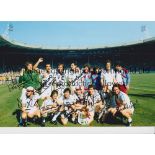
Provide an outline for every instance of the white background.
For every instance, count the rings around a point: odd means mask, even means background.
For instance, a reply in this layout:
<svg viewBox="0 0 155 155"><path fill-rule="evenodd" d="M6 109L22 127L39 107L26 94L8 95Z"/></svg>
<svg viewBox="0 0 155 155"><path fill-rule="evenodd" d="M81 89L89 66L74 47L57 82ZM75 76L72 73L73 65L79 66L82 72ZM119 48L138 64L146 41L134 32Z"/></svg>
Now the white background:
<svg viewBox="0 0 155 155"><path fill-rule="evenodd" d="M117 20L151 20L155 20L154 10L155 10L154 0L0 0L0 19L3 20L81 20Z"/></svg>
<svg viewBox="0 0 155 155"><path fill-rule="evenodd" d="M155 7L154 0L98 0L32 0L0 0L0 20L10 21L13 20L17 21L20 20L52 20L56 21L62 20L87 21L102 20L107 21L112 20L116 20L118 21L123 20L127 21L132 20L138 21L139 20L155 20ZM59 154L76 155L87 155L91 154L96 155L110 154L127 155L131 154L138 155L148 154L149 155L155 155L155 139L154 135L130 135L132 134L126 135L99 135L91 134L87 135L83 134L60 135L56 134L51 135L47 134L24 134L26 135L21 134L17 135L17 134L5 134L0 136L0 154L17 155L39 154L44 155L51 154L55 155Z"/></svg>

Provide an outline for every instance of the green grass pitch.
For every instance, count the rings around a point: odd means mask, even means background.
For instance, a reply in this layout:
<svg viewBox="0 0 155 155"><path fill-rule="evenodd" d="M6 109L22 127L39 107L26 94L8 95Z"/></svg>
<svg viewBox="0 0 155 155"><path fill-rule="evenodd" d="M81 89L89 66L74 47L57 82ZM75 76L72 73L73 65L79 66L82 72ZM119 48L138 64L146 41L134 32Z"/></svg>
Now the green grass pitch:
<svg viewBox="0 0 155 155"><path fill-rule="evenodd" d="M135 111L133 117L133 126L155 126L155 73L151 73L147 74L135 74L131 75L131 82L129 94L130 97L133 102L138 101L135 105ZM16 117L17 116L12 114L18 108L17 103L17 99L20 95L21 91L17 89L12 91L13 92L9 92L8 87L4 85L0 85L0 127L17 127L18 123ZM95 122L97 121L92 122L92 126L124 126L121 124L105 124L107 123L101 124ZM55 126L47 122L46 126L57 127L57 126L61 127L63 125L59 124ZM34 124L30 123L29 125L30 127L39 126L39 125ZM68 126L76 126L80 127L80 125L75 125L69 122Z"/></svg>

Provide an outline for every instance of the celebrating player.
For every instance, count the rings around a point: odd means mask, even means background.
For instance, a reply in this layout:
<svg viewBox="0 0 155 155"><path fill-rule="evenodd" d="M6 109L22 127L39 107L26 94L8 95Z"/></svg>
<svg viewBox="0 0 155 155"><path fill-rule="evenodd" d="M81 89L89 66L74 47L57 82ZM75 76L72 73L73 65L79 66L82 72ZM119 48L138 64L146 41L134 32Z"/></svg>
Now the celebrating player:
<svg viewBox="0 0 155 155"><path fill-rule="evenodd" d="M86 91L88 90L88 86L92 84L92 80L91 76L90 67L87 63L85 66L84 64L84 69L82 75L82 81L84 88L85 92Z"/></svg>
<svg viewBox="0 0 155 155"><path fill-rule="evenodd" d="M94 119L95 112L99 112L104 106L101 99L100 95L97 91L97 90L94 89L93 85L89 85L88 88L88 92L86 92L84 99L84 101L86 105L89 112L89 119L90 117L89 121L89 125Z"/></svg>
<svg viewBox="0 0 155 155"><path fill-rule="evenodd" d="M52 114L53 116L56 115L59 110L59 106L62 104L58 99L58 92L55 90L53 90L51 94L51 97L47 97L45 98L41 107L42 121L42 126L45 126L46 118L49 116L51 120L52 123L57 124L56 118L55 120L53 119L52 118Z"/></svg>
<svg viewBox="0 0 155 155"><path fill-rule="evenodd" d="M19 83L23 85L22 93L20 98L22 99L27 97L25 95L26 93L26 88L31 86L32 87L36 90L38 90L40 87L39 75L33 68L33 64L30 62L26 62L25 67L25 69L22 69L20 73ZM39 59L38 61L41 62L39 61L43 61Z"/></svg>
<svg viewBox="0 0 155 155"><path fill-rule="evenodd" d="M131 102L129 97L128 96L128 95L121 91L120 90L119 86L117 85L119 84L115 84L112 89L115 95L114 94L116 105L117 106L113 108L109 108L109 113L110 111L113 115L114 116L118 113L122 114L122 117L123 115L126 119L127 117L127 125L130 126L131 126L132 121L132 117L134 110L134 108L132 102Z"/></svg>
<svg viewBox="0 0 155 155"><path fill-rule="evenodd" d="M101 74L101 83L102 87L107 86L108 86L108 89L111 90L112 90L113 85L115 82L115 73L113 69L111 69L111 61L109 60L107 60L106 64L106 68Z"/></svg>
<svg viewBox="0 0 155 155"><path fill-rule="evenodd" d="M23 98L22 101L22 118L23 126L26 126L27 122L27 118L30 118L31 119L35 117L35 116L39 118L40 118L41 114L40 116L40 111L38 106L38 102L39 96L35 94L35 92L33 91L35 91L33 87L27 87L26 92L26 98Z"/></svg>
<svg viewBox="0 0 155 155"><path fill-rule="evenodd" d="M46 64L45 72L42 74L42 82L41 93L41 97L42 99L46 97L49 97L51 95L52 89L52 85L54 81L55 80L53 75L51 71L51 65L50 64Z"/></svg>
<svg viewBox="0 0 155 155"><path fill-rule="evenodd" d="M116 81L119 85L120 90L125 93L127 94L127 92L129 89L130 79L130 75L128 71L128 70L123 67L122 67L120 63L117 63L116 68L116 73L115 78L116 76Z"/></svg>
<svg viewBox="0 0 155 155"><path fill-rule="evenodd" d="M74 103L76 102L76 98L75 100L74 96L71 95L71 90L68 88L67 87L64 91L64 95L59 99L62 101L63 101L63 113L61 113L61 121L63 125L67 125L69 119L72 115L72 110L75 108Z"/></svg>
<svg viewBox="0 0 155 155"><path fill-rule="evenodd" d="M66 82L66 78L67 78L64 72L64 64L60 64L59 63L58 68L54 76L55 80L56 88L55 88L58 92L59 96L63 95L63 92L66 87L67 83Z"/></svg>
<svg viewBox="0 0 155 155"><path fill-rule="evenodd" d="M99 69L100 68L96 66L96 67L93 68L92 81L92 83L95 89L99 91L101 90L101 82L100 84L101 78L101 73Z"/></svg>
<svg viewBox="0 0 155 155"><path fill-rule="evenodd" d="M75 82L77 81L75 81L78 76L79 76L76 71L77 65L76 63L72 63L71 65L71 69L69 71L68 79L71 90L72 93L72 95L75 89Z"/></svg>
<svg viewBox="0 0 155 155"><path fill-rule="evenodd" d="M22 121L24 126L26 126L27 118L31 118L32 119L36 117L42 118L41 125L45 126L46 121L48 120L55 125L59 122L63 124L63 125L67 125L69 121L75 124L87 125L91 125L94 120L101 123L105 122L106 118L110 114L114 116L122 116L121 118L127 119L128 126L131 126L132 120L132 115L134 111L134 107L126 93L129 88L130 79L129 72L119 64L116 65L116 73L112 68L111 61L107 60L106 63L106 69L101 71L98 67L91 67L91 70L89 65L85 65L82 74L80 68L78 68L76 63L72 63L69 69L64 70L64 64L59 64L56 72L52 73L51 65L47 63L44 71L37 68L40 63L43 62L43 58L40 58L34 66L30 62L26 63L26 70L22 70L20 80L24 87L22 91L21 99L22 105ZM41 98L43 102L39 111L38 99Z"/></svg>

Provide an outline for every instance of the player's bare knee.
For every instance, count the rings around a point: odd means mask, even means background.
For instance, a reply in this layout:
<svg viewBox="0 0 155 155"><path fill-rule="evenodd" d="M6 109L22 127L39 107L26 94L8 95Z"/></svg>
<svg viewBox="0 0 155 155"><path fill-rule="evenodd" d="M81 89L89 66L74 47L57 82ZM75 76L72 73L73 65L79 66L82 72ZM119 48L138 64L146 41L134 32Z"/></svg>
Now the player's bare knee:
<svg viewBox="0 0 155 155"><path fill-rule="evenodd" d="M33 118L34 116L34 115L29 113L28 116L29 118Z"/></svg>
<svg viewBox="0 0 155 155"><path fill-rule="evenodd" d="M22 113L22 119L26 119L27 118L27 114L26 113Z"/></svg>

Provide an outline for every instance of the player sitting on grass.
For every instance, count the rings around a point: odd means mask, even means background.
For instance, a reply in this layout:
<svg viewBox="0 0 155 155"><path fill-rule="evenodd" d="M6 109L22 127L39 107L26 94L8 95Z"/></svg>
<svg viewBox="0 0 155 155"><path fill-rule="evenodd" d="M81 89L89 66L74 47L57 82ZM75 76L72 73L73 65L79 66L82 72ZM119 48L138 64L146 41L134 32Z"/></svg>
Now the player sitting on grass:
<svg viewBox="0 0 155 155"><path fill-rule="evenodd" d="M84 103L84 96L82 88L80 86L76 86L75 89L74 95L73 95L76 100L76 102L77 100L79 104L76 105L76 107L81 107Z"/></svg>
<svg viewBox="0 0 155 155"><path fill-rule="evenodd" d="M113 116L117 116L115 115L119 113L124 117L127 119L127 125L130 126L131 126L132 120L131 116L133 115L134 109L133 105L128 96L128 95L121 91L120 90L119 86L117 85L119 84L115 84L113 87L114 97L116 103L116 107L109 108L109 110L108 111L112 113Z"/></svg>
<svg viewBox="0 0 155 155"><path fill-rule="evenodd" d="M88 108L86 106L84 107L79 111L78 112L78 123L82 125L91 125L91 124L93 120L90 113Z"/></svg>
<svg viewBox="0 0 155 155"><path fill-rule="evenodd" d="M99 113L103 108L104 106L101 99L100 95L97 90L94 89L93 85L89 85L88 88L88 92L86 92L84 101L86 105L89 112L90 121L89 125L94 119L94 115Z"/></svg>
<svg viewBox="0 0 155 155"><path fill-rule="evenodd" d="M71 95L71 90L68 88L67 87L64 91L64 95L59 99L62 101L63 101L63 106L62 104L63 110L63 112L61 114L61 122L63 125L67 125L68 121L69 118L72 117L72 112L75 107L74 103L77 101L75 100L74 96Z"/></svg>
<svg viewBox="0 0 155 155"><path fill-rule="evenodd" d="M34 89L33 87L27 87L26 92L26 98L25 96L22 100L22 118L23 126L26 126L27 124L27 118L28 118L32 119L36 117L40 118L41 114L40 116L40 111L38 105L38 103L39 95L35 94Z"/></svg>
<svg viewBox="0 0 155 155"><path fill-rule="evenodd" d="M56 114L58 111L60 103L61 104L59 100L58 99L58 92L55 90L53 90L51 94L51 97L47 97L45 98L41 107L42 122L42 126L45 126L46 118L49 116L51 120L52 124L54 122L56 125L56 122L53 121L52 116Z"/></svg>
<svg viewBox="0 0 155 155"><path fill-rule="evenodd" d="M72 121L74 124L78 123L78 113L84 106L85 108L84 101L84 96L82 88L80 86L76 86L75 89L75 91L73 97L75 98L76 102L74 105L74 107L72 115Z"/></svg>
<svg viewBox="0 0 155 155"><path fill-rule="evenodd" d="M114 107L116 106L111 104L114 102L112 102L113 96L112 91L109 90L107 85L104 85L101 91L100 92L101 97L102 101L104 104L104 108L103 108L101 113L99 115L99 121L102 123L104 123L106 120L109 112L108 111L109 108Z"/></svg>
<svg viewBox="0 0 155 155"><path fill-rule="evenodd" d="M103 102L104 102L107 107L110 107L111 105L111 100L113 93L112 95L112 91L109 90L107 85L105 85L104 87L103 85L102 91L100 93L102 101Z"/></svg>

